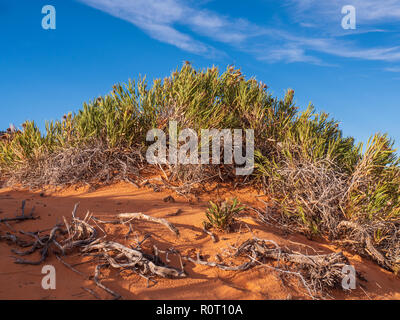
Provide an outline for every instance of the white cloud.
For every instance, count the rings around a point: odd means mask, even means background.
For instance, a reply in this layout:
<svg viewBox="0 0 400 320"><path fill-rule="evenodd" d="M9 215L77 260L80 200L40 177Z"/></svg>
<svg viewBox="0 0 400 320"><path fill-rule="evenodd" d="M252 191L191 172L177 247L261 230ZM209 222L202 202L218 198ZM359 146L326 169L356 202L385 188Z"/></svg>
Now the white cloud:
<svg viewBox="0 0 400 320"><path fill-rule="evenodd" d="M258 59L264 61L271 63L282 61L289 63L298 62L305 62L315 64L323 64L320 60L314 57L306 55L305 50L294 45L288 45L290 46L280 48L272 49L260 53Z"/></svg>
<svg viewBox="0 0 400 320"><path fill-rule="evenodd" d="M151 37L155 39L175 46L181 49L192 53L201 54L205 54L211 50L211 47L201 42L195 40L190 36L179 31L170 26L162 24L148 23L142 23L140 28L148 33Z"/></svg>
<svg viewBox="0 0 400 320"><path fill-rule="evenodd" d="M355 7L357 9L360 22L375 23L383 20L387 22L400 19L400 0L378 0L380 1L372 0L353 0L352 3Z"/></svg>
<svg viewBox="0 0 400 320"><path fill-rule="evenodd" d="M389 68L385 68L384 70L390 72L400 73L400 67L387 67Z"/></svg>
<svg viewBox="0 0 400 320"><path fill-rule="evenodd" d="M209 49L207 45L197 41L187 34L185 34L172 27L172 24L181 19L183 15L183 9L176 1L172 0L159 1L151 0L137 0L133 1L125 0L81 0L84 4L105 12L113 16L127 21L135 25L147 33L152 37L158 40L175 46L189 52L201 54L205 53Z"/></svg>
<svg viewBox="0 0 400 320"><path fill-rule="evenodd" d="M365 60L386 61L390 62L400 60L400 46L384 48L359 48L352 42L334 39L332 38L297 38L289 35L288 38L299 46L312 50L340 57L349 58L355 58Z"/></svg>
<svg viewBox="0 0 400 320"><path fill-rule="evenodd" d="M206 36L219 42L239 44L244 41L250 36L247 31L248 23L244 20L239 19L235 21L209 11L200 9L196 10L188 6L186 2L179 0L136 0L132 1L128 0L78 0L87 5L129 22L140 28L152 37L158 40L175 46L186 51L203 55L218 52L209 45L194 39L191 35L178 30L179 26L188 27L197 34Z"/></svg>
<svg viewBox="0 0 400 320"><path fill-rule="evenodd" d="M234 18L222 15L216 12L194 6L192 1L174 0L79 0L80 2L132 23L156 40L173 45L185 51L206 56L221 54L211 44L198 40L198 36L217 42L231 45L235 48L254 55L257 59L270 62L302 62L323 65L328 65L317 56L322 53L337 57L390 62L400 61L400 46L363 47L355 41L349 41L337 32L329 32L329 25L333 25L340 30L341 9L344 4L353 4L357 10L357 21L366 21L370 24L384 20L400 18L400 0L331 0L327 1L313 0L286 0L286 8L303 28L295 32L271 27L260 26L241 18ZM360 32L370 32L383 31L377 28L369 30L364 29ZM321 28L322 23L327 28ZM182 31L189 29L193 32Z"/></svg>
<svg viewBox="0 0 400 320"><path fill-rule="evenodd" d="M325 63L319 58L315 57L315 54L322 53L337 57L376 61L392 62L396 61L400 61L400 46L388 47L363 48L358 46L355 42L332 37L318 38L303 36L298 36L288 32L280 30L275 30L269 38L275 41L271 41L262 48L259 47L252 52L261 60L273 62L283 61L288 62L302 62L311 63L319 65L332 66L332 64Z"/></svg>
<svg viewBox="0 0 400 320"><path fill-rule="evenodd" d="M342 18L341 10L344 5L353 5L356 9L358 23L369 25L385 22L385 23L399 20L400 16L400 0L323 0L286 0L289 10L294 14L295 18L301 20L305 19L309 22L314 21L319 23L336 22Z"/></svg>

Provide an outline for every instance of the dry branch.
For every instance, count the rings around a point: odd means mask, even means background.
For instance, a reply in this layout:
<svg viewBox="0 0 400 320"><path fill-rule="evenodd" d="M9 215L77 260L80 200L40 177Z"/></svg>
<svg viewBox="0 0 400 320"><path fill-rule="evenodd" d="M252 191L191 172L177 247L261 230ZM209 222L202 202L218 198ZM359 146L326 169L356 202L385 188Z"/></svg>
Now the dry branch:
<svg viewBox="0 0 400 320"><path fill-rule="evenodd" d="M166 278L179 278L187 276L183 272L171 267L155 263L160 259L158 259L137 249L129 248L119 243L111 241L103 241L105 242L94 243L87 246L83 249L83 252L90 252L95 251L101 254L106 261L114 268L120 269L121 268L128 268L139 269L143 275L148 273L160 276Z"/></svg>
<svg viewBox="0 0 400 320"><path fill-rule="evenodd" d="M215 234L208 230L203 226L203 232L207 234L211 237L213 242L215 243L219 241L217 239L215 235Z"/></svg>
<svg viewBox="0 0 400 320"><path fill-rule="evenodd" d="M170 230L177 236L179 237L180 234L178 229L171 223L166 220L167 219L153 217L146 215L142 213L122 213L115 216L121 219L139 219L153 222L161 224L165 226Z"/></svg>
<svg viewBox="0 0 400 320"><path fill-rule="evenodd" d="M97 286L101 288L118 300L121 296L107 287L100 282L100 269L111 267L120 272L127 270L140 276L150 281L156 282L152 277L156 276L164 278L182 278L187 276L182 262L182 258L194 263L229 271L243 271L259 265L265 266L284 273L299 276L309 293L324 292L325 289L334 287L341 283L343 266L349 263L347 259L342 253L336 253L321 255L306 255L281 248L278 244L271 240L259 239L255 237L244 242L236 248L231 258L243 257L249 260L238 265L224 263L221 258L219 263L204 261L198 253L196 258L188 257L181 257L180 253L172 248L163 251L154 246L152 254L144 251L141 246L151 235L145 235L142 241L137 241L136 247L128 247L118 242L106 240L107 235L99 237L96 228L89 223L96 220L105 223L127 223L133 219L155 222L163 225L179 236L179 230L167 220L153 217L139 213L124 213L115 215L116 221L101 221L87 213L83 219L77 217L78 203L72 212L72 218L68 221L64 217L64 222L44 231L30 232L20 232L34 240L29 243L9 233L0 238L29 249L23 252L13 251L17 255L24 256L32 254L36 251L40 251L40 259L36 261L30 261L17 258L15 263L38 265L45 261L49 254L55 254L58 260L70 269L88 279L88 277L63 260L60 255L67 255L73 250L79 250L79 255L89 255L96 256L97 264L93 280ZM169 265L169 255L176 255L180 258L181 270ZM277 266L266 265L271 260L277 262ZM160 258L159 253L165 254L165 262ZM203 230L208 234L208 230Z"/></svg>
<svg viewBox="0 0 400 320"><path fill-rule="evenodd" d="M343 221L338 225L338 229L349 229L356 233L357 241L356 243L360 244L365 244L365 249L363 250L367 253L376 261L382 266L390 270L395 271L392 264L386 259L382 253L377 250L373 244L373 240L369 233L360 225L354 222L347 221Z"/></svg>
<svg viewBox="0 0 400 320"><path fill-rule="evenodd" d="M122 298L122 296L115 292L110 289L101 283L99 279L100 271L101 268L106 267L109 265L107 264L103 264L101 265L97 265L95 269L95 274L93 279L94 279L95 284L107 292L114 296L115 300Z"/></svg>
<svg viewBox="0 0 400 320"><path fill-rule="evenodd" d="M38 218L33 216L33 215L35 207L32 208L30 213L27 215L25 215L24 211L26 202L23 199L21 210L22 212L20 216L18 216L11 218L6 218L0 219L0 223L4 223L14 221L15 221L34 220Z"/></svg>
<svg viewBox="0 0 400 320"><path fill-rule="evenodd" d="M236 266L232 266L220 263L208 262L201 259L198 253L197 258L185 257L185 259L194 263L218 268L222 270L233 271L243 271L258 265L266 265L267 260L271 259L277 261L278 265L282 262L292 265L294 264L297 268L295 272L285 270L273 267L281 272L296 274L300 274L302 279L306 279L306 285L307 291L310 287L314 293L323 293L326 289L337 287L341 283L343 275L341 270L344 266L349 264L348 259L344 256L342 252L322 255L307 255L293 252L280 248L275 242L268 240L255 238L244 241L237 249L233 256L234 257L240 256L249 258L249 261Z"/></svg>

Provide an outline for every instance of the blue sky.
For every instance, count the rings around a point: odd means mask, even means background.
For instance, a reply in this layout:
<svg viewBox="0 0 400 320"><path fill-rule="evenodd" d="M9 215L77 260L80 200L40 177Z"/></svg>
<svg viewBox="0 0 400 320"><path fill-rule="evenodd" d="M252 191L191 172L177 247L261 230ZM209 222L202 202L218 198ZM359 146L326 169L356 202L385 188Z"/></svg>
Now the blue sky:
<svg viewBox="0 0 400 320"><path fill-rule="evenodd" d="M253 76L267 84L274 96L282 97L286 88L292 88L296 91L295 100L302 109L311 102L320 110L328 112L341 123L345 133L365 142L373 132L386 132L400 143L400 32L400 0L256 0L252 1L198 0L45 0L0 1L0 83L1 107L0 128L7 128L10 122L18 126L27 119L34 120L43 128L45 120L60 119L65 112L78 110L84 102L109 92L113 84L146 74L149 80L167 75L186 60L190 60L197 69L215 65L224 70L230 63L240 67L247 76ZM345 4L356 7L356 30L344 30L340 24L344 15L340 12ZM43 5L53 5L56 10L56 30L44 30L40 24L44 16L41 12Z"/></svg>

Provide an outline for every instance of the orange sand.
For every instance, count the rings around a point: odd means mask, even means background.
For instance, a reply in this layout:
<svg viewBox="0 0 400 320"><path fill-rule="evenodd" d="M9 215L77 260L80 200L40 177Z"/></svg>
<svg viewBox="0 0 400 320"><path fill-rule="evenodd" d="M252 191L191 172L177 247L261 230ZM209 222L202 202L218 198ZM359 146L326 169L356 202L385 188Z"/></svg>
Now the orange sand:
<svg viewBox="0 0 400 320"><path fill-rule="evenodd" d="M212 196L203 195L199 200L191 201L168 192L156 192L147 188L137 188L124 182L89 192L83 188L77 189L71 188L57 192L47 192L43 198L39 192L17 191L6 188L0 189L0 218L13 216L20 213L21 200L26 200L26 213L34 206L36 214L41 219L10 224L15 230L34 231L49 228L62 221L62 217L70 218L75 203L80 202L78 213L81 218L88 210L95 215L112 215L124 212L140 212L169 220L180 230L181 235L178 239L164 226L148 222L140 221L132 222L133 232L126 241L124 237L130 228L120 225L105 225L106 232L125 244L136 243L137 239L143 239L144 233L151 233L152 237L144 248L150 248L154 243L161 249L174 248L185 254L200 251L203 257L210 261L215 261L215 253L223 254L224 249L231 245L236 245L255 235L260 238L275 240L280 246L286 246L294 250L311 253L315 250L321 254L341 250L330 244L311 241L300 235L286 235L280 230L261 224L250 216L241 219L252 229L243 228L238 232L226 234L219 232L219 242L214 243L209 236L202 232L202 223L207 202L211 197L216 199L218 192L213 192ZM188 278L178 279L156 279L158 283L147 288L147 281L137 275L124 272L119 274L114 270L103 270L102 275L107 277L102 283L122 295L124 299L274 299L307 299L304 289L296 278L284 283L275 271L263 267L255 268L242 272L230 272L186 262L185 269L188 274ZM44 290L41 286L42 276L41 272L42 266L35 266L14 264L11 249L16 247L0 241L0 299L97 299L81 287L90 288L103 299L111 299L110 295L94 285L91 280L86 280L66 267L51 254L45 263L56 267L56 290ZM331 297L337 299L400 299L400 279L369 260L345 251L352 264L369 282L361 282L363 289L358 284L356 289L347 294L338 289L330 292ZM235 191L235 195L244 203L262 207L255 192L248 190ZM95 263L78 264L75 268L87 275L93 275ZM70 265L92 259L88 257L83 258L75 253L64 258ZM173 195L176 203L167 203L162 200L169 195ZM180 215L171 217L167 215L179 210L183 210ZM32 260L38 259L40 255L36 254L24 258ZM171 264L178 267L178 260L171 256ZM0 227L1 232L10 231L3 223ZM234 193L227 193L223 196L232 196Z"/></svg>

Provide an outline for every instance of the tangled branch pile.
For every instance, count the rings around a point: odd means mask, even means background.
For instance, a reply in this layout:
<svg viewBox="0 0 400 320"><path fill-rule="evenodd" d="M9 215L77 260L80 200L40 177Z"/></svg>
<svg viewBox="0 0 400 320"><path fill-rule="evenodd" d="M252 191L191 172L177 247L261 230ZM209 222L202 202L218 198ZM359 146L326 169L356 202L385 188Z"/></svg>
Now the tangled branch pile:
<svg viewBox="0 0 400 320"><path fill-rule="evenodd" d="M323 293L330 289L340 287L343 279L343 267L349 264L348 260L341 252L323 255L307 255L299 253L294 253L288 249L284 249L277 245L274 241L255 238L244 241L236 250L232 257L244 257L250 259L240 265L235 266L219 263L209 262L201 260L199 254L196 259L189 257L187 259L194 263L231 271L241 271L246 270L255 266L265 266L273 269L276 271L290 274L298 276L307 290L310 297L314 298L314 295ZM272 267L267 264L268 260L274 260L279 267Z"/></svg>
<svg viewBox="0 0 400 320"><path fill-rule="evenodd" d="M10 177L7 184L10 185L20 183L31 188L38 188L42 186L63 186L87 184L94 186L105 184L120 180L125 181L134 181L136 180L143 162L140 158L140 154L133 152L124 152L120 150L111 150L103 146L100 143L92 146L86 146L79 149L69 147L41 157L36 162L25 163Z"/></svg>
<svg viewBox="0 0 400 320"><path fill-rule="evenodd" d="M24 251L13 250L11 251L19 257L15 257L15 263L20 264L39 265L45 261L50 254L55 254L59 260L74 271L80 273L60 258L77 250L83 255L91 255L96 256L98 265L95 267L94 281L97 285L111 294L116 298L120 296L99 282L99 273L101 268L110 267L121 270L130 270L149 280L153 276L157 276L167 278L179 278L187 276L183 270L178 270L165 264L158 256L143 252L140 242L136 248L130 248L113 241L108 241L103 237L98 237L98 230L94 226L90 224L90 220L96 222L88 212L83 220L76 216L78 205L76 205L72 213L72 218L69 223L64 217L64 223L58 224L49 230L29 232L20 231L20 233L33 239L29 242L21 238L17 235L8 233L0 234L0 239L11 243L21 248L30 248ZM171 224L162 219L153 218L140 213L136 214L129 214L117 215L117 218L122 219L128 217L131 219L142 219L163 224L170 228L176 234L180 232ZM25 216L22 211L22 215L6 220L0 222L13 221L19 221L32 219L32 214ZM27 260L20 257L33 254L38 251L40 254L40 260ZM48 234L43 234L48 231Z"/></svg>
<svg viewBox="0 0 400 320"><path fill-rule="evenodd" d="M151 253L143 249L143 244L150 236L146 235L142 241L138 241L136 246L127 246L113 240L107 240L107 234L99 237L99 231L105 232L98 224L124 224L134 219L149 221L164 225L178 237L180 233L175 226L166 220L152 217L139 213L130 213L118 214L114 216L115 220L104 221L94 217L89 213L82 219L76 216L78 205L75 205L70 222L65 217L63 222L47 230L32 232L19 231L32 241L26 241L16 234L0 233L0 239L25 249L25 251L11 250L19 257L15 257L15 263L19 264L40 265L53 253L61 262L73 271L89 278L60 258L78 252L83 256L95 256L96 265L93 280L95 284L117 298L121 296L102 284L99 278L101 268L112 268L122 271L130 271L150 281L156 282L152 277L173 278L182 278L187 276L182 260L218 268L229 271L243 271L253 267L261 265L269 267L277 271L294 275L300 278L303 284L312 298L333 288L338 287L342 280L342 268L349 263L346 257L341 253L335 253L323 255L306 255L281 248L273 241L254 238L242 243L230 257L235 258L247 258L248 261L238 266L233 266L221 263L212 263L201 260L199 253L196 260L189 256L182 256L180 252L172 248L163 251L154 246ZM166 254L165 260L169 262L168 255L175 255L179 257L180 263L180 269L173 267L162 261L160 253ZM6 221L21 221L35 218L31 215L25 215L21 215ZM34 254L39 251L40 260L26 260L21 257ZM278 268L268 264L269 259L275 261ZM3 219L2 223L8 223Z"/></svg>

